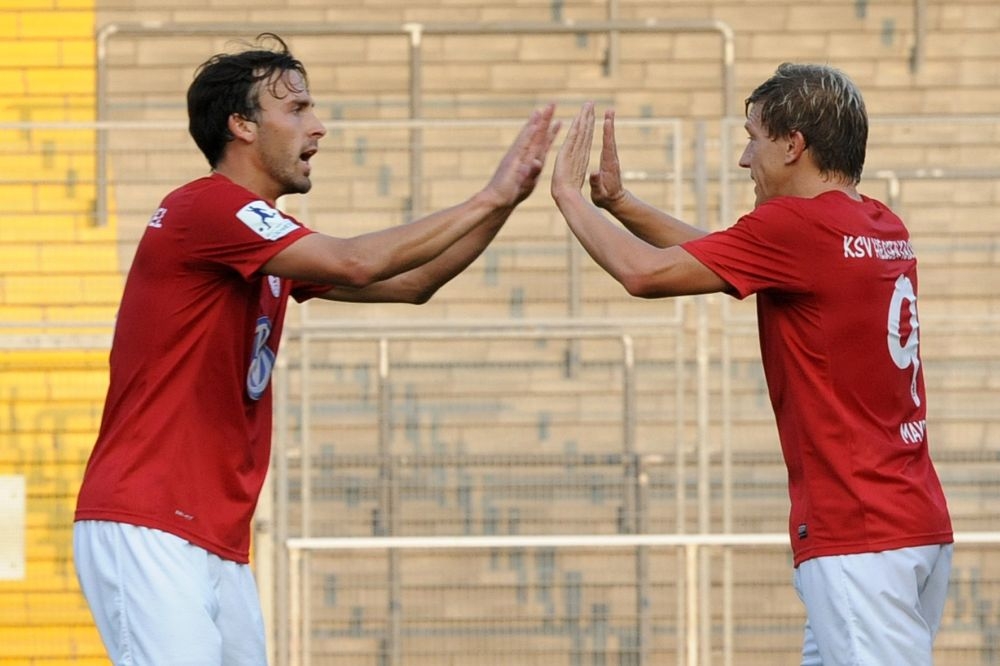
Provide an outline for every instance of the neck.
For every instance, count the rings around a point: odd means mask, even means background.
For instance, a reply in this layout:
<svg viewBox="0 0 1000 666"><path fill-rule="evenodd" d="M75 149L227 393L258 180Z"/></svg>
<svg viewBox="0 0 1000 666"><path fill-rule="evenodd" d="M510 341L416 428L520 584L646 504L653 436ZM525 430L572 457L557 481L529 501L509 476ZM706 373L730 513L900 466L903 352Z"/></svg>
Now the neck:
<svg viewBox="0 0 1000 666"><path fill-rule="evenodd" d="M281 193L273 191L273 187L267 179L261 178L260 171L248 168L240 168L239 164L230 160L222 160L212 170L212 172L223 176L234 183L255 194L273 205Z"/></svg>

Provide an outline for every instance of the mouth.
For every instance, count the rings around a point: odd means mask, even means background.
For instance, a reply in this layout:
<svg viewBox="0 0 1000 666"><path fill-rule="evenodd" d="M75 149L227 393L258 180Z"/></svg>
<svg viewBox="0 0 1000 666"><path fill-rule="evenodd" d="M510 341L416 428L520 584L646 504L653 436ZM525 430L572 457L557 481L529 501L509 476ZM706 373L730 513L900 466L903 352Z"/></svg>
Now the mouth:
<svg viewBox="0 0 1000 666"><path fill-rule="evenodd" d="M318 148L314 147L311 147L300 153L299 158L301 162L305 164L308 169L309 164L309 160L318 152Z"/></svg>

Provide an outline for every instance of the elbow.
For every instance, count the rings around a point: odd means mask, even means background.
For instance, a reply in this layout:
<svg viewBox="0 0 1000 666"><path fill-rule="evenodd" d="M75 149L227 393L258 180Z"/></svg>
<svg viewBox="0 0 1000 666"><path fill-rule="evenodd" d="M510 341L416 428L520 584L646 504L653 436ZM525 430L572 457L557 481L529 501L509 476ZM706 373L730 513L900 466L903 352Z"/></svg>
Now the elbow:
<svg viewBox="0 0 1000 666"><path fill-rule="evenodd" d="M619 276L618 279L629 295L635 297L649 299L661 296L662 294L654 283L647 276L640 273L632 273Z"/></svg>
<svg viewBox="0 0 1000 666"><path fill-rule="evenodd" d="M359 289L365 288L383 279L376 267L372 262L367 262L359 257L355 257L346 261L344 265L340 267L337 275L333 277L333 282L350 288Z"/></svg>
<svg viewBox="0 0 1000 666"><path fill-rule="evenodd" d="M436 288L424 288L426 289L415 290L407 292L404 296L404 302L415 305L422 305L428 302L433 297L437 290Z"/></svg>
<svg viewBox="0 0 1000 666"><path fill-rule="evenodd" d="M422 305L428 302L437 292L441 284L418 279L418 275L411 274L402 276L394 281L396 298L398 302L416 305Z"/></svg>

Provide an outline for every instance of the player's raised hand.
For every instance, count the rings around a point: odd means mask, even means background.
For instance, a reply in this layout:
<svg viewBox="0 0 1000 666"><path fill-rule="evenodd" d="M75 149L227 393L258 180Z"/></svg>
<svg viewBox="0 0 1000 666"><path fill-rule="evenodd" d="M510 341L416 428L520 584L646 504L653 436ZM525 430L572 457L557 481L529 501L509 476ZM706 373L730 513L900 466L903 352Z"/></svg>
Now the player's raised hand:
<svg viewBox="0 0 1000 666"><path fill-rule="evenodd" d="M549 104L541 109L535 110L523 127L500 163L492 178L486 187L486 191L494 195L500 207L514 207L529 196L537 184L538 178L543 168L546 157L560 126L559 122L553 122L555 104Z"/></svg>
<svg viewBox="0 0 1000 666"><path fill-rule="evenodd" d="M551 194L558 201L560 196L572 192L579 192L587 175L594 127L594 106L592 102L588 102L583 105L571 124L554 164L551 186Z"/></svg>
<svg viewBox="0 0 1000 666"><path fill-rule="evenodd" d="M594 204L607 210L611 210L617 202L625 196L625 191L622 184L620 165L617 150L614 123L615 111L609 108L604 115L602 137L602 149L600 158L599 169L590 175L591 198Z"/></svg>

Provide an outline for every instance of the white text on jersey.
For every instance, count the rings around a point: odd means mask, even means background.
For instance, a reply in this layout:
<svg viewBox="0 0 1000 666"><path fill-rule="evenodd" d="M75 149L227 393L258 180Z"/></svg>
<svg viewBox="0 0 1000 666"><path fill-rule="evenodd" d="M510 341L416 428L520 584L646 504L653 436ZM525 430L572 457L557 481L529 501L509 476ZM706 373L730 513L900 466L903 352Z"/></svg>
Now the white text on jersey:
<svg viewBox="0 0 1000 666"><path fill-rule="evenodd" d="M872 237L862 236L852 236L844 235L843 240L844 257L849 258L877 258L881 260L912 260L915 255L908 240L884 240Z"/></svg>

